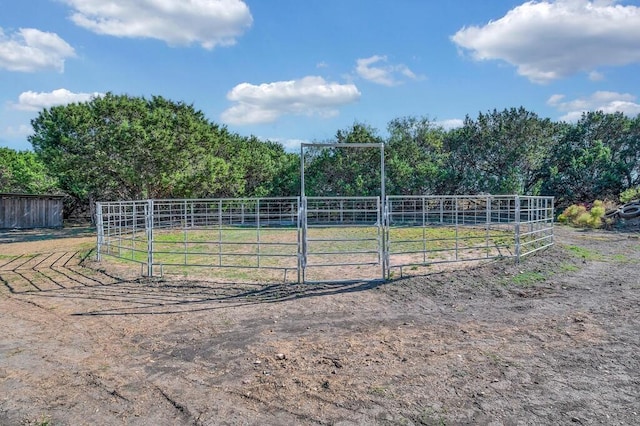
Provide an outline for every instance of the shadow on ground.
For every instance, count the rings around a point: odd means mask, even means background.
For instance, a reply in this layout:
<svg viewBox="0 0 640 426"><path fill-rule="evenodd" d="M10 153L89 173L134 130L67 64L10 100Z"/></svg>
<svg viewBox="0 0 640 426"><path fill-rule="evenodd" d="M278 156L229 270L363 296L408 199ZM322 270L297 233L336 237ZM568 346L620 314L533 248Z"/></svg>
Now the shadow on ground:
<svg viewBox="0 0 640 426"><path fill-rule="evenodd" d="M53 298L71 300L104 301L100 309L74 313L74 315L124 315L169 314L220 309L231 305L245 305L280 302L297 299L368 290L383 285L384 281L362 281L306 284L286 283L255 284L163 279L143 277L134 279L124 279L110 274L103 269L86 266L86 261L95 253L91 251L87 253L77 252L61 252L3 258L0 264L0 282L13 295L41 298Z"/></svg>
<svg viewBox="0 0 640 426"><path fill-rule="evenodd" d="M95 227L87 226L67 226L63 228L56 228L52 229L48 228L22 229L0 229L0 243L16 243L38 241L66 238L92 237L96 235L96 231Z"/></svg>

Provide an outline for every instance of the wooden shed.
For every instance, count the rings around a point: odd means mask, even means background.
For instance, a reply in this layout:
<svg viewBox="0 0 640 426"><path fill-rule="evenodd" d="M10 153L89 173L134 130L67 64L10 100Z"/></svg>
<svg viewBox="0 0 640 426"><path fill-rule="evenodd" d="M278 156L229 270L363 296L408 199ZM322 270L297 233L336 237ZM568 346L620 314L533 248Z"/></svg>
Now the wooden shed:
<svg viewBox="0 0 640 426"><path fill-rule="evenodd" d="M41 228L59 228L63 226L63 196L51 195L41 195L19 194L0 193L0 229L18 229Z"/></svg>

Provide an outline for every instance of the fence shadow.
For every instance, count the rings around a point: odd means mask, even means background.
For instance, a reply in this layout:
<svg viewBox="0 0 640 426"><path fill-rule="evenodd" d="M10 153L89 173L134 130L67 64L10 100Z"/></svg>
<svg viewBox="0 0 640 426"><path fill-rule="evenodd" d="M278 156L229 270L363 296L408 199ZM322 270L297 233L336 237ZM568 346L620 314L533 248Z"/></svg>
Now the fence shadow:
<svg viewBox="0 0 640 426"><path fill-rule="evenodd" d="M93 249L87 252L69 251L10 256L0 258L0 282L13 294L36 294L50 291L110 285L125 282L122 278L112 275L103 270L88 268L83 264L87 258L96 253Z"/></svg>
<svg viewBox="0 0 640 426"><path fill-rule="evenodd" d="M61 252L24 256L16 256L0 261L0 285L4 285L12 295L44 298L85 301L77 304L87 309L72 315L84 316L143 315L149 314L158 315L224 309L229 307L282 302L298 299L370 290L384 284L384 281L354 281L334 283L317 283L311 284L283 283L254 284L221 282L187 279L162 279L145 277L130 279L115 276L87 261L95 252L84 253L76 252Z"/></svg>
<svg viewBox="0 0 640 426"><path fill-rule="evenodd" d="M89 226L67 226L63 228L39 228L24 230L26 229L0 229L0 243L15 243L39 241L54 239L67 238L95 237L96 233L95 227Z"/></svg>

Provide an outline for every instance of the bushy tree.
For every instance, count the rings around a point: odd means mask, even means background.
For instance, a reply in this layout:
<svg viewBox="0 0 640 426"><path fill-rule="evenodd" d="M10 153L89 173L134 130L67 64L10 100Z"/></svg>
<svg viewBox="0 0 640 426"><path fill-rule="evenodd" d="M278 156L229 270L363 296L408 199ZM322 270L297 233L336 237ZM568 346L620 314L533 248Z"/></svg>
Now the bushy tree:
<svg viewBox="0 0 640 426"><path fill-rule="evenodd" d="M600 112L589 112L584 114L576 124L562 124L558 142L554 145L546 166L546 182L544 188L545 194L556 196L561 207L575 202L592 201L598 198L612 200L617 199L620 193L634 184L638 178L638 161L640 154L640 139L638 129L639 118L630 119L619 113L607 114Z"/></svg>
<svg viewBox="0 0 640 426"><path fill-rule="evenodd" d="M456 186L448 188L454 193L474 193L483 192L495 194L539 194L542 184L542 177L540 171L553 145L555 127L549 119L541 119L534 113L520 107L479 114L476 120L466 117L462 128L453 130L445 137L445 150L448 154L446 166L450 184Z"/></svg>
<svg viewBox="0 0 640 426"><path fill-rule="evenodd" d="M16 151L10 148L0 147L0 192L9 193L42 194L51 194L59 192L56 180L49 175L43 163L36 157L35 153L28 151Z"/></svg>
<svg viewBox="0 0 640 426"><path fill-rule="evenodd" d="M305 190L307 196L370 196L380 195L380 150L375 148L327 148L323 149L310 149L305 172ZM335 142L344 144L357 143L384 143L383 139L377 134L377 130L365 124L356 123L349 128L337 131Z"/></svg>
<svg viewBox="0 0 640 426"><path fill-rule="evenodd" d="M427 117L405 117L393 120L388 124L389 138L387 146L387 162L388 194L407 195L434 194L441 193L446 186L446 173L444 166L448 154L443 150L443 142L446 132Z"/></svg>
<svg viewBox="0 0 640 426"><path fill-rule="evenodd" d="M235 184L227 162L210 154L230 136L227 131L209 123L201 112L186 104L172 102L160 97L148 99L108 94L85 103L76 103L44 109L32 122L34 133L29 138L38 157L59 180L62 189L83 204L91 204L98 199L137 199L149 197L158 198L198 195L216 195Z"/></svg>

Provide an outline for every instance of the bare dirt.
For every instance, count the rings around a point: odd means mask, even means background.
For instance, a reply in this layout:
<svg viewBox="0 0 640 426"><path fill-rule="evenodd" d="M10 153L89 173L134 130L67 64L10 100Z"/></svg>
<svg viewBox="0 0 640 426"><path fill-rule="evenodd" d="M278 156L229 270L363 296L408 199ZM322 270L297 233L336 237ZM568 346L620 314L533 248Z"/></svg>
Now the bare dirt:
<svg viewBox="0 0 640 426"><path fill-rule="evenodd" d="M335 424L451 425L460 424L514 425L519 424L631 425L640 423L640 246L638 233L586 231L556 227L556 245L516 265L511 259L468 269L378 283L257 285L218 283L203 280L143 279L104 263L95 263L86 251L93 239L85 233L66 235L3 233L0 237L0 425L100 425Z"/></svg>

